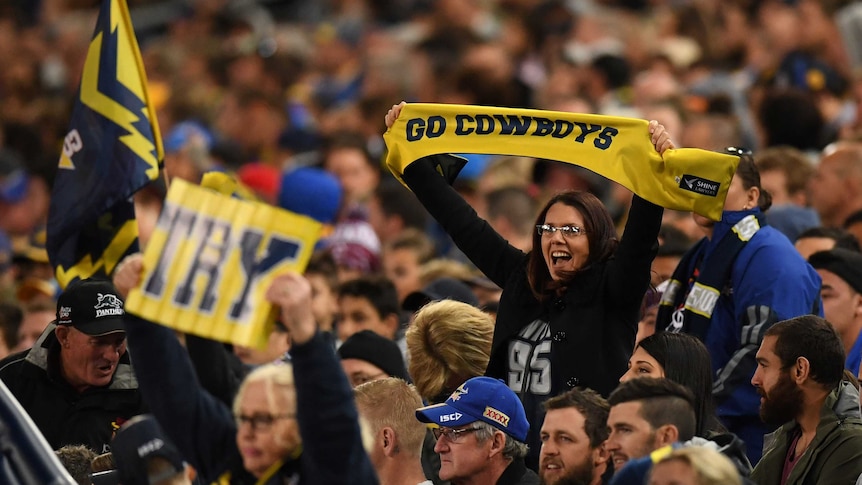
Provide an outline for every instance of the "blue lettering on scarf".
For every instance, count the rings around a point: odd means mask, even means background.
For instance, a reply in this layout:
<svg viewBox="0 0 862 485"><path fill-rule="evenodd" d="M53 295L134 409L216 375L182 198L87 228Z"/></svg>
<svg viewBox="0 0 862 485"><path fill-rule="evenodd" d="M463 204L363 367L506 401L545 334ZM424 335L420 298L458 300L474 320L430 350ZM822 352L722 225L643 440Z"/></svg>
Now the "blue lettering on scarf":
<svg viewBox="0 0 862 485"><path fill-rule="evenodd" d="M533 136L546 136L552 133L554 129L554 124L552 120L544 118L537 117L533 119L536 121L536 128L532 135Z"/></svg>
<svg viewBox="0 0 862 485"><path fill-rule="evenodd" d="M407 121L406 128L406 139L409 141L417 141L426 136L429 138L435 138L440 136L446 131L446 120L441 116L430 116L427 121L420 118L414 118Z"/></svg>
<svg viewBox="0 0 862 485"><path fill-rule="evenodd" d="M605 150L610 147L614 137L619 133L619 130L613 127L605 127L594 141L594 146L601 150Z"/></svg>
<svg viewBox="0 0 862 485"><path fill-rule="evenodd" d="M494 114L478 114L474 116L467 114L455 114L455 122L454 135L460 136L497 134L503 135L526 136L532 125L532 136L550 136L560 139L568 138L576 132L575 127L578 129L573 141L584 144L589 135L594 135L592 143L596 149L605 150L610 147L615 136L619 134L619 130L614 127L588 123L538 117ZM412 142L427 138L438 138L446 132L447 124L445 117L436 115L426 118L412 118L406 122L406 140Z"/></svg>
<svg viewBox="0 0 862 485"><path fill-rule="evenodd" d="M495 130L495 123L493 118L488 115L484 114L480 114L476 116L476 134L485 135L493 133Z"/></svg>
<svg viewBox="0 0 862 485"><path fill-rule="evenodd" d="M504 116L498 114L493 116L501 124L501 129L500 134L505 135L525 135L532 121L532 117L526 116L522 119L517 116L511 115Z"/></svg>
<svg viewBox="0 0 862 485"><path fill-rule="evenodd" d="M570 122L562 120L555 120L554 125L554 130L552 136L556 138L565 138L573 132L574 128L574 124Z"/></svg>
<svg viewBox="0 0 862 485"><path fill-rule="evenodd" d="M474 123L473 119L470 115L459 114L455 116L456 124L455 135L469 135L474 131L474 127L465 127L466 123Z"/></svg>
<svg viewBox="0 0 862 485"><path fill-rule="evenodd" d="M600 125L596 125L578 122L573 123L578 126L581 132L574 140L579 143L584 143L587 135L593 133L600 131L603 127Z"/></svg>

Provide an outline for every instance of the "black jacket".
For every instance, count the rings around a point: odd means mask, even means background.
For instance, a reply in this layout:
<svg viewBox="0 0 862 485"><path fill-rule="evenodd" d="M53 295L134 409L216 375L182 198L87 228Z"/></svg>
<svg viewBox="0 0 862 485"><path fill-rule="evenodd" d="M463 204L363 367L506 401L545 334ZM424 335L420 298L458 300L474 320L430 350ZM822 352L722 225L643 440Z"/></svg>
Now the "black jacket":
<svg viewBox="0 0 862 485"><path fill-rule="evenodd" d="M242 381L252 368L242 363L237 356L226 347L224 343L189 334L187 334L185 347L193 365L202 388L229 406L231 406Z"/></svg>
<svg viewBox="0 0 862 485"><path fill-rule="evenodd" d="M491 355L486 375L507 380L510 343L522 328L538 319L549 322L552 340L550 352L550 393L538 398L527 393L520 394L532 427L528 443L532 449L528 466L537 466L538 430L543 420L541 401L577 386L588 387L606 396L616 387L620 376L625 373L634 344L641 301L649 285L651 263L656 253L658 232L661 224L662 208L635 196L620 245L610 260L594 264L577 274L563 296L544 305L532 293L526 276L527 255L509 244L460 197L434 169L435 155L410 164L403 174L403 179L430 213L450 235L458 246L485 275L503 289L493 339Z"/></svg>
<svg viewBox="0 0 862 485"><path fill-rule="evenodd" d="M130 349L135 354L142 393L152 412L168 435L206 483L252 484L256 483L275 484L290 483L332 485L372 485L377 483L376 475L362 447L357 415L350 387L333 350L319 333L306 344L294 346L291 351L297 402L297 417L303 442L301 457L286 462L271 476L258 482L244 470L236 441L237 428L230 407L201 388L188 355L168 328L125 314Z"/></svg>
<svg viewBox="0 0 862 485"><path fill-rule="evenodd" d="M530 469L527 469L522 459L517 459L512 462L504 471L496 483L496 485L539 485L540 481L538 475Z"/></svg>
<svg viewBox="0 0 862 485"><path fill-rule="evenodd" d="M128 352L121 357L112 381L107 387L89 389L79 394L62 378L59 369L59 344L54 333L56 325L51 324L45 330L31 349L11 355L0 362L0 377L32 419L53 449L72 444L84 444L98 453L110 451L109 446L115 431L128 419L146 411L138 387L138 383L132 371Z"/></svg>

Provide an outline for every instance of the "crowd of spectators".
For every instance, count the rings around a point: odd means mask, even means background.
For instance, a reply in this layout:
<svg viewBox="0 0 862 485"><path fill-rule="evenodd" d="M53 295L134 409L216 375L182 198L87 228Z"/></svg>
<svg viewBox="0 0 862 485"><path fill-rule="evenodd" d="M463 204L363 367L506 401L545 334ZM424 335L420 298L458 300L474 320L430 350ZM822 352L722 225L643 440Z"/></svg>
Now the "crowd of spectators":
<svg viewBox="0 0 862 485"><path fill-rule="evenodd" d="M242 181L249 197L315 218L326 227L302 281L281 279L267 297L283 311L266 349L231 347L189 335L167 344L170 333L130 315L100 323L101 315L67 314L95 302L93 291L58 287L45 251L46 224L53 180L98 10L99 0L8 0L0 3L0 257L0 374L52 447L78 464L66 465L87 484L86 462L111 451L114 435L125 450L118 463L90 469L93 478L113 468L130 483L144 473L181 482L265 483L269 480L365 480L375 474L380 483L466 483L472 477L485 483L610 483L665 483L673 475L697 483L794 483L828 471L832 481L862 474L861 456L848 454L840 468L822 457L862 437L858 397L862 333L862 4L838 0L128 0L165 148L164 175L134 196L141 246L145 248L172 179L199 183L206 172L223 172ZM676 146L730 152L742 159L719 223L648 204L621 186L580 167L527 157L469 155L449 197L418 164L403 174L408 190L385 169L384 114L401 100L537 109L657 120ZM583 265L563 225L592 211L605 229L602 255L592 234ZM167 444L159 471L128 450L155 439ZM121 281L92 283L119 302L137 277L130 262ZM449 227L472 212L496 234L479 237ZM324 433L345 438L330 444L302 420L333 405ZM714 287L718 303L708 310L688 303L695 285ZM458 457L466 442L488 457L481 469ZM576 283L571 274L607 267L608 278ZM544 246L556 240L567 258L542 261ZM787 347L788 334L823 343L812 348ZM723 235L743 234L753 221L759 228L735 247ZM470 380L482 376L502 379L522 402L515 407L497 380ZM805 397L807 405L776 414L774 406ZM843 436L824 428L839 419L853 429ZM635 421L650 440L626 441ZM326 468L320 452L344 460ZM660 406L679 411L663 422ZM178 366L152 360L163 352ZM523 358L520 377L514 375L513 361ZM777 429L778 444L762 437ZM646 375L657 383L631 384ZM356 404L345 397L356 386ZM220 450L200 449L216 440Z"/></svg>

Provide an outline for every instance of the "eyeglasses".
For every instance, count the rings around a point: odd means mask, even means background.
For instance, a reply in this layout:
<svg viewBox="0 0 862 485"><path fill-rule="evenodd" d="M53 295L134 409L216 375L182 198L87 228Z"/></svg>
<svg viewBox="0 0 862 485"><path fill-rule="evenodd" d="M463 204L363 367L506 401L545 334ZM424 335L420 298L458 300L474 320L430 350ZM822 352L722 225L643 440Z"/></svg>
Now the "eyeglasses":
<svg viewBox="0 0 862 485"><path fill-rule="evenodd" d="M243 423L247 423L251 425L252 430L256 432L267 430L273 425L276 420L283 419L290 419L295 418L296 414L255 414L250 416L244 415L233 415L238 428L241 427Z"/></svg>
<svg viewBox="0 0 862 485"><path fill-rule="evenodd" d="M548 235L550 237L559 230L565 238L573 238L583 233L582 228L578 226L572 226L568 225L559 227L546 224L536 226L537 231L540 236Z"/></svg>
<svg viewBox="0 0 862 485"><path fill-rule="evenodd" d="M753 152L749 149L740 147L731 147L733 146L725 148L725 152L729 154L740 156L751 156Z"/></svg>
<svg viewBox="0 0 862 485"><path fill-rule="evenodd" d="M356 387L362 384L376 380L387 375L385 372L377 373L379 374L370 375L359 373L350 374L349 379L353 387Z"/></svg>
<svg viewBox="0 0 862 485"><path fill-rule="evenodd" d="M480 429L471 427L471 428L454 429L448 428L432 428L432 433L437 440L444 436L449 442L458 443L469 433L478 431Z"/></svg>
<svg viewBox="0 0 862 485"><path fill-rule="evenodd" d="M728 154L738 156L742 160L753 163L753 153L750 149L739 147L727 147L724 151Z"/></svg>

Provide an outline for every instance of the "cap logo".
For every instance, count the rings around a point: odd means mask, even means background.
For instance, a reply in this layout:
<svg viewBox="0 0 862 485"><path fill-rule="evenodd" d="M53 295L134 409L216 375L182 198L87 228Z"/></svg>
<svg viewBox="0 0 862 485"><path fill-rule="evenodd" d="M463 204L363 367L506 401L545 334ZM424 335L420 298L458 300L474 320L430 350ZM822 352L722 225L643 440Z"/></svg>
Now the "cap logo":
<svg viewBox="0 0 862 485"><path fill-rule="evenodd" d="M449 414L440 416L440 422L443 423L452 421L456 421L461 418L463 414L457 412Z"/></svg>
<svg viewBox="0 0 862 485"><path fill-rule="evenodd" d="M59 319L67 319L70 317L71 311L71 307L63 306L61 306L59 310L58 315Z"/></svg>
<svg viewBox="0 0 862 485"><path fill-rule="evenodd" d="M464 387L464 384L463 384L457 388L451 395L449 399L453 401L457 401L460 399L461 395L465 395L468 394L468 389Z"/></svg>
<svg viewBox="0 0 862 485"><path fill-rule="evenodd" d="M105 294L97 293L98 302L94 307L96 311L96 318L107 316L123 315L124 314L122 301L116 296L112 294Z"/></svg>
<svg viewBox="0 0 862 485"><path fill-rule="evenodd" d="M505 427L508 427L509 420L509 416L489 406L486 406L483 416L492 420L500 424Z"/></svg>
<svg viewBox="0 0 862 485"><path fill-rule="evenodd" d="M164 446L164 441L158 438L154 438L154 439L147 442L137 448L137 452L139 457L144 457L160 449Z"/></svg>

